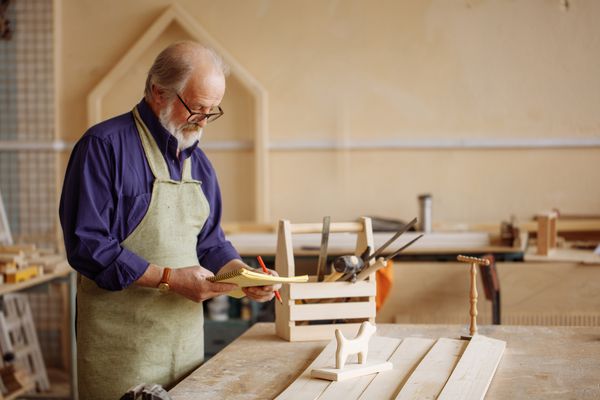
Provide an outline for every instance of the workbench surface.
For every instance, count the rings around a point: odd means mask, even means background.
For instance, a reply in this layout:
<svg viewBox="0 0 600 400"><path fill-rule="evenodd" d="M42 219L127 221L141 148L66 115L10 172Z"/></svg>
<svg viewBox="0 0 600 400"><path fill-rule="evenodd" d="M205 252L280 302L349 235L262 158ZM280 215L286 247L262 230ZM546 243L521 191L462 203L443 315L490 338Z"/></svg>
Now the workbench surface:
<svg viewBox="0 0 600 400"><path fill-rule="evenodd" d="M479 334L507 341L507 346L485 399L600 399L600 328L593 327L479 326ZM253 327L181 382L169 392L174 400L225 399L273 399L298 377L323 349L327 342L287 342L275 336L275 325L271 323L259 323ZM457 338L468 331L466 327L454 325L408 325L378 324L378 336L402 337Z"/></svg>

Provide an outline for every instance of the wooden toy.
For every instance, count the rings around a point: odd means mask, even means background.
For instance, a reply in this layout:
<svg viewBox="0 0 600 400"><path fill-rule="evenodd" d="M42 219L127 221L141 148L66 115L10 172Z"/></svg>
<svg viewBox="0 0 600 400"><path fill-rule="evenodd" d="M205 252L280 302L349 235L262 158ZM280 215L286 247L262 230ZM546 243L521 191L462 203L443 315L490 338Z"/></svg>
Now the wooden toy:
<svg viewBox="0 0 600 400"><path fill-rule="evenodd" d="M385 360L373 360L367 361L369 346L369 342L376 330L375 326L368 322L363 322L360 327L358 334L354 339L349 339L345 338L339 329L335 331L336 345L337 343L335 362L335 368L319 368L311 370L311 377L334 381L341 381L366 375L374 374L392 369L393 365ZM346 365L348 356L358 354L358 364L352 364Z"/></svg>
<svg viewBox="0 0 600 400"><path fill-rule="evenodd" d="M376 330L375 326L367 322L363 322L355 339L346 339L338 328L335 333L337 343L336 362L336 369L343 369L349 355L354 354L358 354L358 360L360 364L366 364L368 352L368 344L371 337L375 332Z"/></svg>

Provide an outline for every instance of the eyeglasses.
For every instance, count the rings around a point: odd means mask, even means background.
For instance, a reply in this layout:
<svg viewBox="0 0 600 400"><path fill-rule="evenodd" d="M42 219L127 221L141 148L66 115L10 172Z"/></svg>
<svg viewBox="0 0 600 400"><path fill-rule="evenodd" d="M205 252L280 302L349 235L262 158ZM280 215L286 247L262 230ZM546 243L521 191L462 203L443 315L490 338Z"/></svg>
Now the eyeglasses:
<svg viewBox="0 0 600 400"><path fill-rule="evenodd" d="M217 106L219 112L207 113L193 112L187 105L180 96L180 95L176 93L177 97L189 113L190 114L187 119L187 122L194 123L199 123L206 119L207 123L212 122L222 116L224 113L221 107Z"/></svg>

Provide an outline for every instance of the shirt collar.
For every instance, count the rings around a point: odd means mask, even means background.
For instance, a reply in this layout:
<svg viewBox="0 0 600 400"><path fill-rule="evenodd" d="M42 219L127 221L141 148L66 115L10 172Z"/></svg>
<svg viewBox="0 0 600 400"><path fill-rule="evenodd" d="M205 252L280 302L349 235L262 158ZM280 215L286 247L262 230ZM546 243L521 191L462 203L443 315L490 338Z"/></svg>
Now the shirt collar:
<svg viewBox="0 0 600 400"><path fill-rule="evenodd" d="M162 154L165 155L170 151L175 158L177 148L177 140L160 122L158 118L148 104L143 98L137 106L138 111L142 120L146 125L156 142ZM182 161L190 156L198 145L198 140L193 145L181 151L179 159Z"/></svg>

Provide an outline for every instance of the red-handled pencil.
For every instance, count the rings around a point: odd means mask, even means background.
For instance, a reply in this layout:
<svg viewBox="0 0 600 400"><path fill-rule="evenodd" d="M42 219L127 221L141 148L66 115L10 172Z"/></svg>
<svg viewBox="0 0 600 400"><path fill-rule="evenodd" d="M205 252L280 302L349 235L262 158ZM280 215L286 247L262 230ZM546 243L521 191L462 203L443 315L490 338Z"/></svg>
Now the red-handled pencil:
<svg viewBox="0 0 600 400"><path fill-rule="evenodd" d="M261 256L257 256L258 261L264 273L269 273L268 269L266 267L264 261L263 261ZM274 294L280 303L283 304L283 302L280 294L278 290L275 290Z"/></svg>

